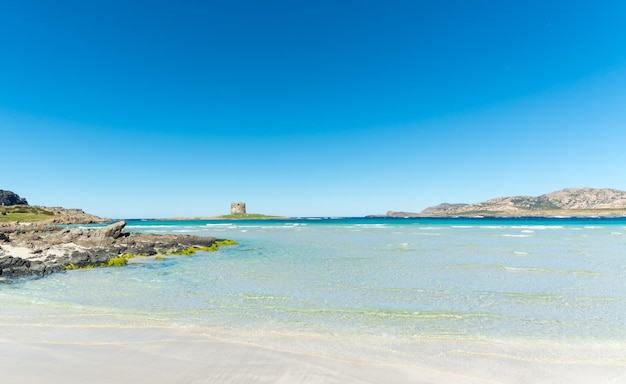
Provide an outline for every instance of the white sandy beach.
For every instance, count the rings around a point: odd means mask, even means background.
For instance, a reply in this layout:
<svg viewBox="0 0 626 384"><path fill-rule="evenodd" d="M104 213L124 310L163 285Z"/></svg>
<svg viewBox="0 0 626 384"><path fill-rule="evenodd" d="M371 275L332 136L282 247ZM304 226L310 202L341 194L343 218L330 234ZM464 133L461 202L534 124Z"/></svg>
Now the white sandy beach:
<svg viewBox="0 0 626 384"><path fill-rule="evenodd" d="M0 344L0 353L3 363L3 382L12 383L128 383L340 383L372 383L387 382L402 383L425 382L486 383L490 381L408 366L367 365L300 354L288 353L252 345L193 338L175 331L158 329L146 329L120 333L119 329L95 329L81 329L79 334L88 341L83 342L76 340L66 343L48 342L37 337L8 340L3 338ZM65 334L74 331L51 328L44 331Z"/></svg>
<svg viewBox="0 0 626 384"><path fill-rule="evenodd" d="M224 340L180 329L83 327L5 324L0 339L0 357L2 361L2 381L6 383L46 383L51 384L96 383L288 383L508 383L626 383L626 364L619 360L624 348L617 345L615 350L592 351L596 356L595 361L575 362L565 355L561 360L539 353L533 357L513 357L516 352L507 356L496 353L473 353L460 347L431 344L415 345L424 355L413 363L395 364L378 364L372 361L353 361L278 350L268 346Z"/></svg>

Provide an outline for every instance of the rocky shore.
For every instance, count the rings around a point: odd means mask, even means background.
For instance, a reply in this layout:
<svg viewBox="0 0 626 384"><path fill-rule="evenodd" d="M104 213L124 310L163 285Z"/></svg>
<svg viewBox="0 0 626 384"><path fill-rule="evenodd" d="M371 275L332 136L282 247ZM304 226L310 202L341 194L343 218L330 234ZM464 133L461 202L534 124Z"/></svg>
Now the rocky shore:
<svg viewBox="0 0 626 384"><path fill-rule="evenodd" d="M124 231L126 221L120 221L100 228L63 228L47 223L0 223L0 279L5 279L22 276L42 276L68 269L106 265L125 264L125 260L133 255L148 256L162 254L183 253L188 254L198 249L214 249L221 241L211 237L203 237L187 235L164 235L133 233Z"/></svg>

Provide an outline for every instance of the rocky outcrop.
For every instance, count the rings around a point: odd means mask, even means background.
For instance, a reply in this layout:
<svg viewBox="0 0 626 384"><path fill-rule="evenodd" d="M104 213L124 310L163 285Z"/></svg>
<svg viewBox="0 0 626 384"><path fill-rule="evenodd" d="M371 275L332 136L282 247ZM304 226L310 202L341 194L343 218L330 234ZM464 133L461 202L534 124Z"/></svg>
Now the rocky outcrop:
<svg viewBox="0 0 626 384"><path fill-rule="evenodd" d="M13 192L6 190L0 190L0 206L26 205L28 205L28 202L23 198Z"/></svg>
<svg viewBox="0 0 626 384"><path fill-rule="evenodd" d="M60 207L49 207L22 205L15 205L11 206L0 206L0 222L15 221L34 221L65 225L70 224L91 224L109 222L112 219L102 218L94 215L88 214L79 209L68 209Z"/></svg>
<svg viewBox="0 0 626 384"><path fill-rule="evenodd" d="M110 222L112 220L108 218L103 218L90 214L86 213L81 209L57 207L38 207L53 213L53 217L48 221L54 224L68 225L69 224L90 224Z"/></svg>
<svg viewBox="0 0 626 384"><path fill-rule="evenodd" d="M40 276L63 270L69 266L76 268L103 264L114 258L124 254L149 255L180 252L192 248L212 247L216 242L216 238L185 235L161 235L124 232L125 220L104 227L87 229L77 228L58 228L43 224L1 224L0 230L0 278L32 275Z"/></svg>

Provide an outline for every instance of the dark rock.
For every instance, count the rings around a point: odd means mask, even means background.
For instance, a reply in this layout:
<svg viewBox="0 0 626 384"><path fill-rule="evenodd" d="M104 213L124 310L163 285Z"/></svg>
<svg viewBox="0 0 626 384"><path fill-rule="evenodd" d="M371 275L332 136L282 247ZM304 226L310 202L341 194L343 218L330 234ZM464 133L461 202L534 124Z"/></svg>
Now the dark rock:
<svg viewBox="0 0 626 384"><path fill-rule="evenodd" d="M29 268L30 275L31 274L40 276L44 275L45 269L46 271L46 266L44 262L40 261L31 261Z"/></svg>
<svg viewBox="0 0 626 384"><path fill-rule="evenodd" d="M15 276L23 276L31 274L30 269L31 263L27 260L15 257L9 256L0 257L0 269L2 275Z"/></svg>
<svg viewBox="0 0 626 384"><path fill-rule="evenodd" d="M21 205L28 205L28 202L23 198L13 192L5 190L0 190L0 205L4 206Z"/></svg>
<svg viewBox="0 0 626 384"><path fill-rule="evenodd" d="M7 243L11 241L9 237L4 233L0 233L0 242L7 242Z"/></svg>
<svg viewBox="0 0 626 384"><path fill-rule="evenodd" d="M125 253L137 255L154 255L159 253L178 252L191 247L209 247L215 243L216 238L170 234L164 235L123 232L127 222L121 221L107 226L95 229L63 228L56 228L47 226L23 225L18 224L4 225L0 223L0 229L5 233L11 233L11 245L30 249L30 253L39 255L36 259L23 259L9 254L6 249L0 249L0 274L10 279L14 276L44 276L54 272L62 271L70 266L75 268L105 265L110 259Z"/></svg>

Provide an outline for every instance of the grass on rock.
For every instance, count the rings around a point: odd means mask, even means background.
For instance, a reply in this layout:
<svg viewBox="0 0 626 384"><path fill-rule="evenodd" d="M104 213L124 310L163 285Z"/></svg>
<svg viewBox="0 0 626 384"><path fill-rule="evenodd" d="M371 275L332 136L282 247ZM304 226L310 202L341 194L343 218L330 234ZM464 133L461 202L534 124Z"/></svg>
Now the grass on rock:
<svg viewBox="0 0 626 384"><path fill-rule="evenodd" d="M19 205L14 206L4 206L0 207L0 222L8 222L12 221L25 222L30 222L41 221L51 219L54 215L54 213L38 207Z"/></svg>

